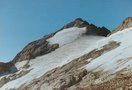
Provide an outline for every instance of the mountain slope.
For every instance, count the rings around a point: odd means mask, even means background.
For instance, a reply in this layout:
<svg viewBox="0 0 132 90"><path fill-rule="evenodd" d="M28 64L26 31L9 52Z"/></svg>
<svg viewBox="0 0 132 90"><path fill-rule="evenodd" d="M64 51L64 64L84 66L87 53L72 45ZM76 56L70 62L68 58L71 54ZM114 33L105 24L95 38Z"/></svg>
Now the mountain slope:
<svg viewBox="0 0 132 90"><path fill-rule="evenodd" d="M26 64L28 63L29 66L28 70L33 69L29 73L22 77L14 81L9 82L9 86L8 87L8 83L4 85L2 89L4 88L4 86L9 88L10 87L18 87L26 82L29 82L36 78L40 77L45 73L50 70L56 67L61 66L69 62L74 59L79 57L89 51L90 51L95 48L96 44L97 41L104 38L105 37L99 36L93 36L85 35L86 29L87 28L80 28L72 27L74 28L65 29L57 33L56 35L46 41L49 41L50 45L57 43L59 43L60 47L61 48L56 49L55 51L45 55L29 61L29 63L28 60L21 61L23 62L17 62L16 65L16 67L18 63L22 63L24 62ZM16 85L16 82L18 82L20 83Z"/></svg>
<svg viewBox="0 0 132 90"><path fill-rule="evenodd" d="M30 84L26 85L27 83L22 85L19 89L25 90L34 90L38 89L45 90L79 90L77 89L86 90L111 90L127 88L131 88L131 79L132 81L131 73L132 65L131 67L132 60L131 62L132 56L131 49L132 43L128 41L125 40L129 38L130 38L132 33L132 28L131 28L124 30L110 36L110 37L99 40L99 41L96 45L95 49L89 52L89 51L76 59L75 59L68 63L60 67L55 68L47 72L47 73L40 77L30 82ZM119 37L122 36L122 38Z"/></svg>
<svg viewBox="0 0 132 90"><path fill-rule="evenodd" d="M129 41L132 37L132 27L126 24L121 27L115 32L113 31L109 37L105 37L111 32L109 30L103 27L101 28L97 27L94 25L82 20L79 18L74 21L66 25L60 30L41 39L33 42L26 46L16 57L12 62L18 70L15 73L6 75L0 77L0 90L125 90L131 90L132 72L131 74L132 68L132 52L131 54L132 46L132 42ZM34 57L31 56L34 55Z"/></svg>
<svg viewBox="0 0 132 90"><path fill-rule="evenodd" d="M65 39L68 39L68 37L74 37L66 41L71 42L78 38L78 34L82 31L84 34L91 35L106 36L111 32L106 28L104 27L98 27L93 24L89 24L89 23L85 21L80 18L78 18L73 21L69 23L59 30L54 33L52 33L48 35L47 35L40 39L32 42L27 45L21 52L17 54L15 58L14 58L12 62L15 64L15 63L20 61L33 59L39 56L41 56L49 53L60 47L62 45L59 45L56 41L56 43L51 45L50 43L49 45L48 39L53 37L54 35L57 36L56 34L58 34L62 32L60 31L64 31L65 32L66 30L66 33L62 33L63 35L60 37L57 38L58 41L61 38L63 38L63 40ZM86 28L86 31L82 30L75 30L74 29L74 27L77 28ZM67 29L69 30L68 28L73 28L73 30L69 29L71 30L68 32L67 33ZM74 35L70 34L70 36L68 36L68 33L72 33L73 33L73 34ZM65 37L66 38L62 37L65 34L66 34ZM73 32L75 31L76 32L76 31L79 33L75 33ZM63 41L61 41L63 42L65 41Z"/></svg>

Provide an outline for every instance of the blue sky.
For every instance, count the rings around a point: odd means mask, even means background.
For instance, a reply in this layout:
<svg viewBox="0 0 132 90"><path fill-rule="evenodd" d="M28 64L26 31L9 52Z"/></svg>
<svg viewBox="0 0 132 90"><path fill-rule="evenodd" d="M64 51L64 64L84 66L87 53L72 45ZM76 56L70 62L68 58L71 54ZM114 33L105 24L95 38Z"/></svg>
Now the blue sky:
<svg viewBox="0 0 132 90"><path fill-rule="evenodd" d="M111 30L117 26L123 20L128 16L132 16L132 0L0 0L0 61L8 61L12 59L22 48L30 42L39 38L40 38L46 34L53 32L59 29L64 25L78 17L80 17L86 20L91 23L93 23L98 26L104 26Z"/></svg>

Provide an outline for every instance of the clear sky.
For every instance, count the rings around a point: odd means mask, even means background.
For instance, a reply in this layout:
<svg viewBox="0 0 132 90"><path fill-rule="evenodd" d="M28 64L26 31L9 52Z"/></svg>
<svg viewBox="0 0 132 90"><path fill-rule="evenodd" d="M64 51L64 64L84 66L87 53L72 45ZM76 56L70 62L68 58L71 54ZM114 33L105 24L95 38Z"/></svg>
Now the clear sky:
<svg viewBox="0 0 132 90"><path fill-rule="evenodd" d="M53 32L59 29L64 25L78 17L80 17L86 20L91 23L93 23L98 26L104 26L111 30L117 26L123 20L128 16L132 16L132 0L0 0L0 61L8 61L12 59L22 48L30 42L39 38L40 38L46 34Z"/></svg>

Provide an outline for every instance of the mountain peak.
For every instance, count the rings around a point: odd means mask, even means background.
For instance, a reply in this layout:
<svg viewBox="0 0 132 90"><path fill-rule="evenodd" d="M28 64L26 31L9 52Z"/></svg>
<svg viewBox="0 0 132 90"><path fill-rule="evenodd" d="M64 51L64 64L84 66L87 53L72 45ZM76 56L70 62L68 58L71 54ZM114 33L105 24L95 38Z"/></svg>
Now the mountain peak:
<svg viewBox="0 0 132 90"><path fill-rule="evenodd" d="M75 21L83 21L81 22L85 21L81 18L76 18Z"/></svg>
<svg viewBox="0 0 132 90"><path fill-rule="evenodd" d="M76 18L75 20L69 23L62 28L63 29L69 28L72 27L77 27L81 28L82 27L87 27L85 26L89 25L89 23L81 18Z"/></svg>
<svg viewBox="0 0 132 90"><path fill-rule="evenodd" d="M79 31L81 30L79 29L84 27L86 30L87 31L83 34L89 35L87 36L91 35L98 36L107 36L110 32L107 28L103 27L98 27L93 24L90 24L86 21L80 18L76 18L75 20L67 24L62 28L54 33L47 35L40 39L32 42L27 45L21 52L17 54L15 58L14 58L12 62L15 63L19 61L25 60L29 60L43 55L51 52L58 48L59 48L59 44L58 43L51 45L49 44L48 39L52 38L53 37L57 34L59 33L64 31L65 30L70 31L72 32L67 32L67 33L62 35L62 32L61 35L62 36L64 36L61 38L64 38L67 34L69 37L67 37L63 40L60 42L68 41L67 39L71 36L74 36L75 34L75 37L78 37L78 34L76 36L77 31L79 33L80 32L84 32L83 31L83 29L81 29L82 31ZM74 32L73 33L73 34L70 33ZM59 41L58 38L57 41ZM73 39L72 37L71 39Z"/></svg>
<svg viewBox="0 0 132 90"><path fill-rule="evenodd" d="M92 35L104 36L107 36L110 32L107 28L103 26L104 27L98 27L95 25L91 23L91 24L81 18L76 18L75 20L67 24L62 28L59 30L61 30L73 27L78 27L79 28L86 27L87 31L86 35L87 34Z"/></svg>
<svg viewBox="0 0 132 90"><path fill-rule="evenodd" d="M110 35L119 31L123 31L121 30L132 27L132 17L127 17L122 23L109 34Z"/></svg>
<svg viewBox="0 0 132 90"><path fill-rule="evenodd" d="M126 28L132 27L132 17L127 17L116 29L117 31L122 30Z"/></svg>

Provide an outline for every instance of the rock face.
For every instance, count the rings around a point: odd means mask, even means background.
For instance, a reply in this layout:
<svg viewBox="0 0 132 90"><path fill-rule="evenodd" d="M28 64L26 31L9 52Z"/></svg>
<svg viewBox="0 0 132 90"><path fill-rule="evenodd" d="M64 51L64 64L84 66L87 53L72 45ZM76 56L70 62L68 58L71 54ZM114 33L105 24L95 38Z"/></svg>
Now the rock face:
<svg viewBox="0 0 132 90"><path fill-rule="evenodd" d="M72 22L69 23L62 28L63 29L69 28L72 27L80 27L78 28L86 27L87 29L87 34L90 35L96 35L103 36L107 36L110 32L107 28L103 27L98 27L93 24L89 24L88 22L81 19L82 18L78 18L76 19Z"/></svg>
<svg viewBox="0 0 132 90"><path fill-rule="evenodd" d="M64 29L72 27L79 27L79 28L88 26L90 24L88 22L81 19L82 18L78 18L73 21L64 26L62 29Z"/></svg>
<svg viewBox="0 0 132 90"><path fill-rule="evenodd" d="M127 17L119 26L108 35L109 37L112 33L113 34L124 29L132 27L132 17Z"/></svg>
<svg viewBox="0 0 132 90"><path fill-rule="evenodd" d="M17 55L13 60L12 62L15 63L19 61L26 60L34 59L35 57L43 55L51 52L52 51L53 51L59 47L59 45L57 44L50 45L46 40L47 38L53 36L51 35L47 36L44 37L44 38L34 41L30 43L19 53Z"/></svg>
<svg viewBox="0 0 132 90"><path fill-rule="evenodd" d="M107 28L103 27L100 27L102 28L96 26L92 24L90 24L86 21L85 21L80 18L75 19L72 23L71 21L70 23L66 25L62 28L56 32L45 36L41 39L34 41L28 44L21 52L17 54L15 58L14 58L12 62L15 63L19 61L26 60L28 60L36 58L38 56L40 56L51 52L52 51L53 51L59 47L59 44L50 45L48 41L45 41L48 39L52 37L58 32L64 29L70 28L73 27L77 27L79 28L86 27L87 30L86 35L94 35L103 36L107 36L110 32Z"/></svg>
<svg viewBox="0 0 132 90"><path fill-rule="evenodd" d="M4 63L0 62L0 76L7 74L13 73L17 71L17 69L14 64L10 62L6 63Z"/></svg>

